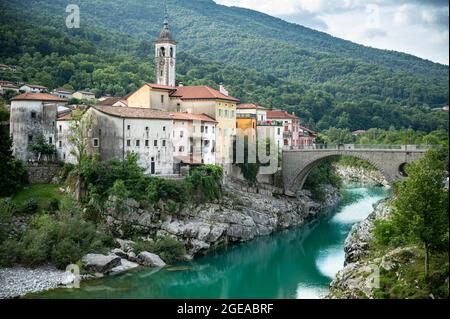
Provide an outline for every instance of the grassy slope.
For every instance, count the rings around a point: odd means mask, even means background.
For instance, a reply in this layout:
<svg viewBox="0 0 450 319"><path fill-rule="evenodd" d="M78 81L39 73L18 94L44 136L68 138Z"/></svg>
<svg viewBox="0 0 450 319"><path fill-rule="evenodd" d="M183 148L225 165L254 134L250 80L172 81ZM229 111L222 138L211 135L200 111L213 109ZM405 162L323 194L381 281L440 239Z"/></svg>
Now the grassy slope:
<svg viewBox="0 0 450 319"><path fill-rule="evenodd" d="M64 195L59 191L60 185L50 184L34 184L27 186L20 192L13 197L12 202L19 207L31 199L34 199L37 203L40 210L47 208L49 204L52 200L61 200Z"/></svg>

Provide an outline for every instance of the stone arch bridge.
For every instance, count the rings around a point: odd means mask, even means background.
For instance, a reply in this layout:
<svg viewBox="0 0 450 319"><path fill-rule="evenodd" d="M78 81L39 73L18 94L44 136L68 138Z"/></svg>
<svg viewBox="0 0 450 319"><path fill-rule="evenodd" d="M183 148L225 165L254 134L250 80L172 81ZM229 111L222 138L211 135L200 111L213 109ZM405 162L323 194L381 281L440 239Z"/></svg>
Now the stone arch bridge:
<svg viewBox="0 0 450 319"><path fill-rule="evenodd" d="M404 170L405 164L418 160L423 157L428 149L413 145L389 145L385 146L379 145L363 145L344 144L336 146L320 145L316 145L310 148L300 149L289 149L283 150L283 183L285 195L294 196L298 190L302 188L311 170L327 158L343 155L352 156L369 162L381 172L389 183L396 181L405 177Z"/></svg>

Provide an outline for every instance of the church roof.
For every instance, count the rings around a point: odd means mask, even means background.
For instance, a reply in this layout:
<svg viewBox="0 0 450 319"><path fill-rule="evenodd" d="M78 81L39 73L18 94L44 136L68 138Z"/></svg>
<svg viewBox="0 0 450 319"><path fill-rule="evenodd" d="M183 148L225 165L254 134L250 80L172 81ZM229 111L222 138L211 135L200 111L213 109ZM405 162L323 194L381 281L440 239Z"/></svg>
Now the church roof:
<svg viewBox="0 0 450 319"><path fill-rule="evenodd" d="M177 87L175 91L169 96L174 97L178 97L184 100L203 100L201 99L210 100L214 100L218 99L230 101L235 102L239 102L240 100L231 96L228 96L218 91L207 86L180 86L182 87Z"/></svg>
<svg viewBox="0 0 450 319"><path fill-rule="evenodd" d="M169 24L167 14L164 21L164 25L162 31L161 31L159 39L156 40L156 42L175 42L175 40L173 37L169 27Z"/></svg>

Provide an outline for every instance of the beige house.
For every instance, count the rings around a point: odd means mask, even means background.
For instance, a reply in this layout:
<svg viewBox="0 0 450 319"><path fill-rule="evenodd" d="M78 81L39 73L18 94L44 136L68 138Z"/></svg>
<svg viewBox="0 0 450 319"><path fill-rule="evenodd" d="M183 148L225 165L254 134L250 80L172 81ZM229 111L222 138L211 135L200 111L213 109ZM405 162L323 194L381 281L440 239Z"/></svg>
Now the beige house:
<svg viewBox="0 0 450 319"><path fill-rule="evenodd" d="M144 108L192 114L204 114L212 118L217 122L216 135L215 139L217 144L216 157L216 163L222 165L227 173L232 162L232 152L234 137L236 134L236 106L239 100L226 94L225 90L219 91L206 86L181 86L175 87L157 84L145 84L136 91L126 96L114 104L114 106L123 106L135 108Z"/></svg>
<svg viewBox="0 0 450 319"><path fill-rule="evenodd" d="M81 100L83 99L88 100L94 100L95 98L95 94L91 92L85 91L76 91L76 92L72 94L72 97Z"/></svg>

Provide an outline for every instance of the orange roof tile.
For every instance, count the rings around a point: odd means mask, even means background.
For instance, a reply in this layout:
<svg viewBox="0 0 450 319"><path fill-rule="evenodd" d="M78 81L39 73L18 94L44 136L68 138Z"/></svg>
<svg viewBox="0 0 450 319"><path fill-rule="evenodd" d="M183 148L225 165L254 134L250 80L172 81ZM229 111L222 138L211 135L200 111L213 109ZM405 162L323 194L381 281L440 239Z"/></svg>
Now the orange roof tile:
<svg viewBox="0 0 450 319"><path fill-rule="evenodd" d="M67 102L67 100L50 94L44 93L25 93L20 95L16 96L11 99L13 101L23 101L27 100L38 101L42 101L63 102Z"/></svg>
<svg viewBox="0 0 450 319"><path fill-rule="evenodd" d="M93 107L103 113L123 118L148 119L172 120L176 120L191 121L196 120L206 122L217 122L209 116L202 114L193 114L173 112L169 112L160 110L145 108L122 107L108 106L97 105Z"/></svg>
<svg viewBox="0 0 450 319"><path fill-rule="evenodd" d="M287 112L282 110L269 110L267 113L267 118L270 119L299 119L298 117Z"/></svg>
<svg viewBox="0 0 450 319"><path fill-rule="evenodd" d="M178 97L185 100L194 99L207 99L209 100L214 99L214 100L218 99L230 101L235 102L241 101L231 96L228 96L218 91L207 86L183 86L181 87L177 87L175 91L169 96L174 97Z"/></svg>

